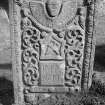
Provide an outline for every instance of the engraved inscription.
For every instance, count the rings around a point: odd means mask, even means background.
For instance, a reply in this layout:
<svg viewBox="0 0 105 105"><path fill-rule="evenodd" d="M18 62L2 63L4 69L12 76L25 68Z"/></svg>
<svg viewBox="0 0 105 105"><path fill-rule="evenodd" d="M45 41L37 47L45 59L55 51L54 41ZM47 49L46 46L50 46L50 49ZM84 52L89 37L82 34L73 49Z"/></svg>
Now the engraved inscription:
<svg viewBox="0 0 105 105"><path fill-rule="evenodd" d="M16 74L16 83L19 88L16 91L16 93L19 92L19 96L16 96L16 101L23 101L21 102L16 102L17 105L38 105L46 99L51 96L52 98L52 93L63 93L73 91L80 91L82 86L84 88L88 87L89 82L91 78L92 55L91 51L94 46L92 45L93 41L92 42L93 36L93 26L94 18L93 14L94 10L94 0L87 0L85 5L82 1L76 0L14 0L14 8L17 10L14 10L14 23L14 45L15 49L13 49L16 58L14 58L15 62L16 63L14 67ZM21 32L16 33L18 28ZM22 85L20 84L22 81ZM17 87L14 88L17 89Z"/></svg>
<svg viewBox="0 0 105 105"><path fill-rule="evenodd" d="M41 72L41 85L49 85L47 86L54 85L52 86L57 85L64 85L64 71L65 67L64 62L52 62L50 61L49 63L44 61L45 62L41 62L40 64L41 70L40 68Z"/></svg>

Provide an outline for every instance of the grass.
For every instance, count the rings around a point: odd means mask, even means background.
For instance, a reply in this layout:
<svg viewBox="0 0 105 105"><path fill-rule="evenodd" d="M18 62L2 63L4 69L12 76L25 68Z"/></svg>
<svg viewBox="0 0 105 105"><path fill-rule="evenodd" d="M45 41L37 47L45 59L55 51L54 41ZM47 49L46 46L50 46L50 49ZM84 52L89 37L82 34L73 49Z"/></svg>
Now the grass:
<svg viewBox="0 0 105 105"><path fill-rule="evenodd" d="M43 100L39 101L38 105L105 105L105 84L98 80L97 80L94 76L92 85L88 92L84 92L76 94L75 93L73 94L74 93L62 94L52 94L51 97L48 98ZM13 93L13 89L12 82L3 78L1 78L0 81L0 86L3 86L1 87L0 88L2 88L2 91L0 91L0 103L2 103L4 105L12 105L14 101Z"/></svg>

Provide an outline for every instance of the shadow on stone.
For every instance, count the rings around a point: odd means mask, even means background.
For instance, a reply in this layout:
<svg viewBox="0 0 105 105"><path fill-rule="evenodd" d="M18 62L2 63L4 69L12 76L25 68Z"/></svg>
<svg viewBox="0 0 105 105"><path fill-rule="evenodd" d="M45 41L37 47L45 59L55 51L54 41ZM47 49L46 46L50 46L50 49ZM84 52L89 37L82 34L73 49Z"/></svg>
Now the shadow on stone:
<svg viewBox="0 0 105 105"><path fill-rule="evenodd" d="M13 83L10 81L4 78L0 78L0 103L4 105L12 105L14 100L12 99L14 99L13 96Z"/></svg>
<svg viewBox="0 0 105 105"><path fill-rule="evenodd" d="M101 46L96 46L95 58L94 69L95 71L104 72L105 70L105 45L99 45Z"/></svg>
<svg viewBox="0 0 105 105"><path fill-rule="evenodd" d="M6 64L0 64L0 69L11 69L12 68L12 64L8 63Z"/></svg>

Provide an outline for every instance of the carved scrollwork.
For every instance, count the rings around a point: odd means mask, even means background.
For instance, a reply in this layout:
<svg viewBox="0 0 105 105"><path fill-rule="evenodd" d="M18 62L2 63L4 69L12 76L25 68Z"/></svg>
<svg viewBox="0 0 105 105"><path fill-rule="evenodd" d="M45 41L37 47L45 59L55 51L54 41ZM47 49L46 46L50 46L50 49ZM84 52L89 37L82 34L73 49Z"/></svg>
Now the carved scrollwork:
<svg viewBox="0 0 105 105"><path fill-rule="evenodd" d="M81 68L81 65L79 61L81 60L82 54L78 49L78 51L74 50L71 50L66 53L66 56L67 60L66 58L67 62L66 62L69 67L76 67Z"/></svg>
<svg viewBox="0 0 105 105"><path fill-rule="evenodd" d="M70 86L74 86L79 85L80 79L81 79L82 65L83 52L84 44L84 35L85 31L79 26L75 25L73 26L71 26L67 29L69 29L66 33L65 39L66 39L65 53L66 65L65 79L66 79L65 85Z"/></svg>
<svg viewBox="0 0 105 105"><path fill-rule="evenodd" d="M20 7L22 4L23 0L15 0L15 4L16 2Z"/></svg>
<svg viewBox="0 0 105 105"><path fill-rule="evenodd" d="M17 102L19 102L15 104L37 105L41 105L40 102L44 103L43 102L49 97L53 95L49 93L65 93L71 91L77 91L81 89L82 85L86 86L88 84L89 80L90 71L89 70L91 65L90 60L92 56L91 52L92 50L93 28L94 16L93 18L94 12L94 0L86 0L82 1L78 4L79 0L13 0L14 5L13 8L14 8L13 13L14 27L13 29L14 33L14 43L13 47L17 46L14 50L15 55L14 59L18 61L13 62L18 64L14 67L15 71L18 75L16 73L16 80L15 78L16 84L16 94L19 95L15 97ZM84 81L81 81L83 77ZM16 33L15 31L20 31ZM20 41L21 38L21 43ZM21 62L20 60L21 57Z"/></svg>
<svg viewBox="0 0 105 105"><path fill-rule="evenodd" d="M74 46L81 49L82 47L83 49L83 38L82 38L84 34L84 31L78 26L79 27L72 26L75 27L73 30L71 29L66 32L66 39L67 47L74 47Z"/></svg>
<svg viewBox="0 0 105 105"><path fill-rule="evenodd" d="M37 54L37 51L34 50L34 49L27 49L23 51L22 56L23 57L23 61L25 62L23 63L24 64L24 63L29 63L31 66L34 66L36 64L37 65L38 64L38 54ZM30 63L29 62L30 62ZM27 65L28 66L28 65Z"/></svg>
<svg viewBox="0 0 105 105"><path fill-rule="evenodd" d="M38 54L39 50L39 44L38 40L39 42L40 33L33 25L32 27L32 23L29 18L25 17L22 20L22 30L23 28L22 37L22 57L23 61L22 59L23 75L25 76L23 76L25 84L28 85L37 85L38 83L39 74L38 67L39 53Z"/></svg>
<svg viewBox="0 0 105 105"><path fill-rule="evenodd" d="M23 31L22 38L23 58L23 71L26 70L25 73L25 77L24 77L27 85L35 85L33 81L32 83L32 77L36 72L38 77L39 76L38 72L34 70L38 69L38 57L40 56L39 53L39 45L40 47L44 47L44 45L43 43L43 46L40 46L40 42L41 41L46 40L44 39L49 40L51 35L49 35L49 34L53 33L53 29L52 29L45 27L37 22L34 17L30 15L30 10L26 8L27 9L23 8L22 9L24 17L22 20L22 27ZM84 8L80 7L82 8L79 8L77 19L78 17L78 19L77 23L72 25L68 25L66 28L66 30L62 30L56 33L58 34L56 34L63 42L64 38L66 41L65 50L65 54L66 70L65 77L68 81L69 80L68 84L70 84L70 80L71 81L76 81L71 85L76 85L78 84L80 79L81 79L81 73L80 73L82 68L83 49L84 47L84 37L85 23L84 12ZM73 73L75 68L80 74L76 74L75 75L72 73L74 75L70 76L73 78L71 80L69 79L70 77L69 73L70 69ZM33 67L37 68L32 70L30 75L30 68L34 68ZM39 31L36 27L40 29L41 29L42 32L39 32ZM49 39L46 39L46 35L47 37L48 38ZM39 42L39 38L41 40ZM44 52L45 48L43 50ZM48 42L44 42L46 43ZM29 67L29 71L28 69ZM27 78L26 76L27 74ZM73 79L74 77L74 80ZM35 80L36 82L36 79Z"/></svg>
<svg viewBox="0 0 105 105"><path fill-rule="evenodd" d="M29 68L27 68L24 73L24 79L25 83L27 83L29 85L37 85L38 83L39 73L37 68L31 67Z"/></svg>
<svg viewBox="0 0 105 105"><path fill-rule="evenodd" d="M83 52L84 46L85 30L85 14L83 13L85 13L84 9L85 11L84 7L80 7L82 8L78 8L78 18L75 22L74 20L74 25L72 25L68 27L68 31L66 31L65 40L66 40L65 51L66 66L65 79L66 80L65 85L69 86L73 86L74 88L79 85L81 79L82 71L83 54L84 50Z"/></svg>
<svg viewBox="0 0 105 105"><path fill-rule="evenodd" d="M81 77L81 71L79 69L73 68L72 69L69 67L68 67L66 72L66 76L65 76L67 80L66 83L66 85L71 86L77 85Z"/></svg>

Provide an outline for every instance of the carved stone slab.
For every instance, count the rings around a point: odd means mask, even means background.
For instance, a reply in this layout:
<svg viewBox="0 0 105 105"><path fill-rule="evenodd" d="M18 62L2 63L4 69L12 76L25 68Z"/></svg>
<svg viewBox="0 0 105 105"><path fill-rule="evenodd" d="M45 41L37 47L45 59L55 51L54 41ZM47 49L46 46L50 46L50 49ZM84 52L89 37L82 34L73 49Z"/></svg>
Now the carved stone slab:
<svg viewBox="0 0 105 105"><path fill-rule="evenodd" d="M11 30L13 54L13 71L14 83L15 103L18 105L37 105L39 101L51 96L51 93L66 93L72 91L80 91L82 87L84 89L88 89L91 84L92 69L93 65L94 48L94 22L95 4L95 0L89 0L84 1L80 0L79 1L75 0L11 0L10 4L11 24Z"/></svg>
<svg viewBox="0 0 105 105"><path fill-rule="evenodd" d="M41 76L40 74L41 82L41 86L46 85L50 86L49 85L54 86L57 85L55 86L64 85L64 76L65 66L65 62L60 61L62 62L59 62L55 61L57 62L47 61L48 62L44 61L42 62L40 62L40 68L41 74L40 72Z"/></svg>

